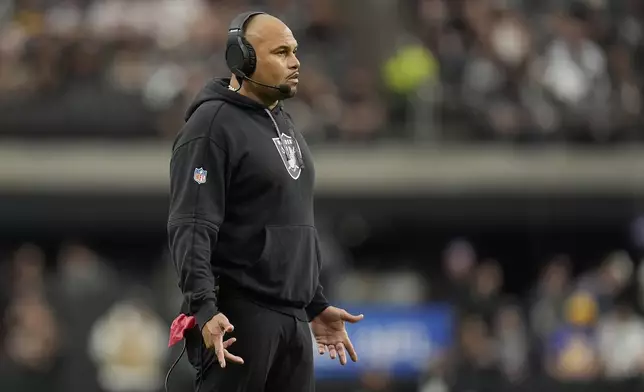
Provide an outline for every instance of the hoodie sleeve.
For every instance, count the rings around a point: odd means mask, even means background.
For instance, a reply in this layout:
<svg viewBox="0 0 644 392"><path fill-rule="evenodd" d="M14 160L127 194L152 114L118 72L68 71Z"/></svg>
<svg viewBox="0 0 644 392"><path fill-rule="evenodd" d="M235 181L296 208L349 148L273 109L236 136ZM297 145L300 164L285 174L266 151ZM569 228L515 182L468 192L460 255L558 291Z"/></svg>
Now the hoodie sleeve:
<svg viewBox="0 0 644 392"><path fill-rule="evenodd" d="M328 307L330 306L328 302L323 293L323 289L322 284L318 283L317 289L314 297L310 303L306 308L307 316L310 322Z"/></svg>
<svg viewBox="0 0 644 392"><path fill-rule="evenodd" d="M185 126L173 151L170 167L170 205L168 223L169 245L172 259L179 278L178 284L182 292L190 314L194 315L200 329L218 312L215 288L215 279L211 264L211 255L217 244L219 228L224 219L228 172L227 153L210 138L211 128L216 114L197 111Z"/></svg>
<svg viewBox="0 0 644 392"><path fill-rule="evenodd" d="M305 310L307 314L309 321L311 321L316 317L323 311L330 306L328 302L323 293L323 288L318 278L318 283L315 294L313 298ZM316 243L316 251L320 268L322 265L322 254L320 250L320 240L317 232L315 237Z"/></svg>

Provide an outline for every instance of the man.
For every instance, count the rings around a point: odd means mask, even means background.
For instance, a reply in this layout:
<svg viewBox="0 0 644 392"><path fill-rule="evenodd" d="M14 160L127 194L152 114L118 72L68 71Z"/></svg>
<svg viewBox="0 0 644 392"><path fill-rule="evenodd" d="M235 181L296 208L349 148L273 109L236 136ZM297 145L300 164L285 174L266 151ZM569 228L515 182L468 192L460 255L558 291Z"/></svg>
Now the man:
<svg viewBox="0 0 644 392"><path fill-rule="evenodd" d="M188 110L185 125L174 143L171 164L171 201L168 225L169 243L184 297L183 314L194 317L197 328L188 328L185 334L188 358L197 371L196 389L202 392L262 391L303 392L314 390L312 330L320 354L328 353L345 365L347 352L354 362L357 356L344 327L345 322L355 323L362 319L327 303L319 283L320 264L318 238L314 225L313 208L314 169L310 152L301 134L295 131L289 115L283 109L281 101L296 95L300 64L296 57L297 43L290 29L278 19L263 13L240 14L231 24L226 60L234 75L229 79L215 79L207 84Z"/></svg>

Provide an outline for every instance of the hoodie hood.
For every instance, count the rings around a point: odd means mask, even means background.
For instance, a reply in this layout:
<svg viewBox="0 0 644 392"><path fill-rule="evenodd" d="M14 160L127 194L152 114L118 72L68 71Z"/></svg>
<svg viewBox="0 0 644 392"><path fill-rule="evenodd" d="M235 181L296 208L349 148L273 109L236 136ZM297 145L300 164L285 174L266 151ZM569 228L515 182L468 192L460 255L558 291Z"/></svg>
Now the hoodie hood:
<svg viewBox="0 0 644 392"><path fill-rule="evenodd" d="M187 121L202 104L211 101L223 101L250 110L265 111L266 106L249 98L229 89L230 82L231 78L217 78L209 81L197 95L188 108L185 115L184 120ZM274 110L281 110L281 101Z"/></svg>

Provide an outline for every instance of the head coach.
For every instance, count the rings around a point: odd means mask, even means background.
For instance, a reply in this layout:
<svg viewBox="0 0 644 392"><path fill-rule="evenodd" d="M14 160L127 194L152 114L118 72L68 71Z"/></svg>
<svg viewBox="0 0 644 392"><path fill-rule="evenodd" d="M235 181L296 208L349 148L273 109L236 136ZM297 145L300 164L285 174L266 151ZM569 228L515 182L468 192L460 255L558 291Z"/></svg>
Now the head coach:
<svg viewBox="0 0 644 392"><path fill-rule="evenodd" d="M265 13L253 12L238 15L230 25L226 50L226 62L233 75L228 79L214 79L205 86L188 109L185 124L175 140L170 166L171 187L168 226L169 245L184 300L182 309L171 330L171 344L184 338L189 361L197 371L195 390L203 392L263 391L305 392L314 391L312 330L320 354L327 353L345 365L347 356L356 362L357 356L345 329L345 322L357 322L363 318L327 304L319 279L321 262L313 209L314 167L310 151L282 105L283 100L293 97L297 91L300 64L296 56L297 43L290 29L278 19Z"/></svg>

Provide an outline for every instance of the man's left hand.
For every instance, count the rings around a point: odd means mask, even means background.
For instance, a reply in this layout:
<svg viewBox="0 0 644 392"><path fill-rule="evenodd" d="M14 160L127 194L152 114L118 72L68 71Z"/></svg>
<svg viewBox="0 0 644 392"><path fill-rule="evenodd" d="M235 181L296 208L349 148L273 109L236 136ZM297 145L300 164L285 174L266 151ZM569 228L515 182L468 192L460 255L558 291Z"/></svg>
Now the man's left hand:
<svg viewBox="0 0 644 392"><path fill-rule="evenodd" d="M356 323L363 319L363 315L356 316L349 314L346 310L330 306L311 321L311 328L317 344L319 354L323 355L327 350L332 360L339 356L340 362L343 366L347 363L346 354L347 350L353 362L357 362L358 359L357 354L349 338L345 328L345 322Z"/></svg>

